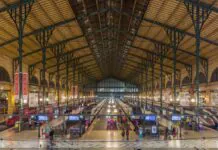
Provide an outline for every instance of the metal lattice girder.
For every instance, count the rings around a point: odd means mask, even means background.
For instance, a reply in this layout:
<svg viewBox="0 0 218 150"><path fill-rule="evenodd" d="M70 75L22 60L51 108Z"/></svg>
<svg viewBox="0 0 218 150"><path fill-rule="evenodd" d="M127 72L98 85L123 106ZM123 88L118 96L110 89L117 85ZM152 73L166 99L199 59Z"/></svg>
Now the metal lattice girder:
<svg viewBox="0 0 218 150"><path fill-rule="evenodd" d="M28 70L29 80L29 82L31 78L32 78L35 67L35 65L31 66L28 66Z"/></svg>
<svg viewBox="0 0 218 150"><path fill-rule="evenodd" d="M169 47L173 48L172 45L158 41L154 39L147 37L139 35L136 35L136 37L144 39L149 41L155 44L160 44L165 45ZM180 49L182 48L177 48L177 50L181 52L189 55L194 57L197 55L194 53L190 52L186 50ZM127 34L126 32L121 30L117 30L117 32L120 32L124 34ZM208 60L208 59L202 56L199 57L204 60ZM126 45L129 46L133 46L131 45ZM125 35L127 36L129 35Z"/></svg>
<svg viewBox="0 0 218 150"><path fill-rule="evenodd" d="M148 18L143 18L143 22L144 21L160 26L166 28L172 28L172 26L156 21ZM210 10L215 12L218 13L218 8L214 7L211 7L211 5L201 2L200 1L200 5L206 7L204 8L209 8ZM132 15L128 12L126 12L122 10L122 11L116 8L112 8L112 11L128 16L130 16ZM202 37L200 37L201 40L210 44L212 44L218 46L218 42L210 40L206 38ZM174 28L180 32L182 32L186 35L190 36L194 38L195 36L194 34L186 31L182 31L181 29L173 27ZM100 8L99 11L99 13L103 13L109 10L105 10ZM183 1L190 2L195 2L192 0L177 0L180 1L185 2ZM137 16L134 16L134 18L139 19ZM97 14L97 10L96 12L92 12L95 14Z"/></svg>
<svg viewBox="0 0 218 150"><path fill-rule="evenodd" d="M79 51L83 49L88 48L88 46L84 46L86 47L76 48L78 49L73 49L62 54L63 58L65 55L72 55L74 52ZM57 58L55 57L57 56L51 56L53 57L46 58L46 61L53 59ZM37 65L41 63L41 61L38 61L32 64L30 65ZM83 55L86 57L91 55L91 53L90 53L86 55ZM57 64L53 65L56 66L56 65ZM48 69L48 68L49 67L45 68Z"/></svg>
<svg viewBox="0 0 218 150"><path fill-rule="evenodd" d="M22 28L22 33L24 29L24 26L26 23L27 18L30 12L35 1L36 0L21 0L19 5L15 5L12 7L8 6L8 9L7 10L10 16L14 22L17 28L18 32L21 32L20 30L20 26ZM21 22L19 21L22 20Z"/></svg>
<svg viewBox="0 0 218 150"><path fill-rule="evenodd" d="M141 60L146 60L151 62L152 63L152 60L146 58L141 56L135 55L137 54L128 53L128 55L135 57ZM172 70L174 68L168 65L163 64L163 68L164 67L168 68ZM155 64L159 64L160 66L160 63L156 61L153 62ZM180 71L180 69L175 69L178 71Z"/></svg>
<svg viewBox="0 0 218 150"><path fill-rule="evenodd" d="M157 53L153 52L150 50L143 48L136 47L134 46L130 46L130 47L143 51L156 56L160 57L161 55ZM188 64L182 61L178 60L177 61L177 62L183 65L191 66L191 64ZM166 56L164 57L167 59L173 61L173 58Z"/></svg>
<svg viewBox="0 0 218 150"><path fill-rule="evenodd" d="M192 3L194 5L199 5L201 8L206 10L206 9L210 11L211 13L212 11L218 13L218 8L213 6L215 4L216 0L214 0L212 4L208 4L200 1L199 0L195 1L197 0L178 0L176 1L181 1L187 4L190 3Z"/></svg>
<svg viewBox="0 0 218 150"><path fill-rule="evenodd" d="M23 37L27 37L38 33L38 32L42 32L41 31L46 29L47 28L53 28L65 25L77 20L83 17L81 16L75 16L78 18L73 18L67 19L63 21L58 22L51 25L45 26L47 27L40 28L28 33L24 34ZM13 42L17 41L18 39L19 38L14 38L12 39L7 41L1 44L0 43L0 48L4 46L12 43ZM10 6L8 7L0 8L0 12L3 12L15 6L8 5ZM108 11L108 9L103 9L105 10L99 10L99 13L102 13ZM97 14L97 10L96 12L88 14L88 16L92 16ZM33 52L36 53L38 52Z"/></svg>
<svg viewBox="0 0 218 150"><path fill-rule="evenodd" d="M93 64L89 64L84 67L88 67L96 65L96 63L91 63ZM73 68L73 71L70 72L74 72L75 69L76 72L79 68L80 69L83 67L78 68L78 67L74 69ZM66 69L67 68L64 68L60 69L60 71L62 71ZM56 73L58 71L52 71L54 72L49 72L52 73ZM80 65L82 65L81 63ZM65 74L64 72L63 74Z"/></svg>
<svg viewBox="0 0 218 150"><path fill-rule="evenodd" d="M152 42L153 43L159 44L166 45L172 48L173 48L172 45L161 42L148 37L143 36L139 35L136 36L136 37L144 39ZM177 50L187 54L191 56L195 56L197 55L190 52L186 51L188 50L182 50L184 49L177 48ZM206 60L208 59L206 58L201 56L200 58Z"/></svg>
<svg viewBox="0 0 218 150"><path fill-rule="evenodd" d="M91 67L87 67L86 69L88 74L94 73L98 73L100 71L96 70L98 69L98 66L95 66ZM63 79L67 78L65 77L67 76L63 76L64 75L66 74L62 74L62 76ZM72 71L70 74L69 72L69 76L72 76ZM72 77L68 79L73 79L73 77ZM89 75L87 76L92 76L90 75ZM75 77L76 77L76 76L75 75Z"/></svg>
<svg viewBox="0 0 218 150"><path fill-rule="evenodd" d="M164 28L174 28L179 32L183 32L183 34L190 36L194 38L195 38L195 35L192 33L185 31L182 30L178 28L173 27L163 23L153 20L152 20L148 18L144 18L143 20L150 23L160 26ZM208 38L201 37L201 40L210 44L212 44L218 46L218 42L207 39Z"/></svg>
<svg viewBox="0 0 218 150"><path fill-rule="evenodd" d="M127 61L129 61L133 63L137 64L141 66L144 66L144 64L138 62L130 59L127 59ZM171 72L166 71L162 71L166 74L171 74ZM155 70L159 70L161 69L157 68L154 67ZM150 67L146 68L149 69L149 68Z"/></svg>
<svg viewBox="0 0 218 150"><path fill-rule="evenodd" d="M179 51L183 52L192 56L197 56L195 54L187 51L186 50L178 49ZM125 15L130 16L132 15L128 12L121 12ZM118 9L114 8L113 9L113 10L119 13L121 13ZM205 59L207 58L201 57L201 59ZM136 16L135 17L136 19L140 19ZM210 43L213 41L208 40L206 41L209 41ZM191 1L189 0L184 0L189 2ZM218 45L218 43L215 44ZM167 27L166 25L165 27ZM211 7L210 6L210 8L211 8ZM213 42L213 43L214 43L215 42Z"/></svg>
<svg viewBox="0 0 218 150"><path fill-rule="evenodd" d="M53 73L49 73L49 82L51 82L55 74Z"/></svg>
<svg viewBox="0 0 218 150"><path fill-rule="evenodd" d="M133 65L126 63L125 65L127 68L127 66L132 68L138 70L138 72L143 73L144 69L143 71L143 67L139 67L141 66L137 67L134 65ZM133 71L133 73L134 73L134 72Z"/></svg>
<svg viewBox="0 0 218 150"><path fill-rule="evenodd" d="M69 60L68 61L69 65L74 65L73 64L74 59L75 60L74 58ZM94 62L93 58L91 58L85 61L83 61L83 63L87 63L93 60ZM75 58L77 59L81 59L85 57L87 57L87 55L85 55ZM53 65L47 68L47 69L51 69L55 67L56 65L57 64ZM62 63L59 64L61 65L66 64L64 63L66 62L62 62ZM92 56L90 55L88 55L88 56ZM79 63L78 65L80 65ZM69 67L70 67L71 66L69 66Z"/></svg>
<svg viewBox="0 0 218 150"><path fill-rule="evenodd" d="M59 42L53 44L49 44L46 48L51 48L56 45L65 43L78 39L83 37L85 35L79 35L81 36L72 37ZM34 50L30 50L32 51L22 55L24 56L22 57L26 57L36 53L41 52L41 48ZM15 59L19 59L17 58L19 57L15 58Z"/></svg>
<svg viewBox="0 0 218 150"><path fill-rule="evenodd" d="M77 67L82 65L85 64L90 63L96 61L94 59L90 59L90 60L82 62L82 63L77 64ZM66 69L66 67L64 67L59 70L60 71L62 71ZM56 71L55 71L51 73L56 73ZM71 67L73 66L68 66ZM77 69L76 67L75 69Z"/></svg>

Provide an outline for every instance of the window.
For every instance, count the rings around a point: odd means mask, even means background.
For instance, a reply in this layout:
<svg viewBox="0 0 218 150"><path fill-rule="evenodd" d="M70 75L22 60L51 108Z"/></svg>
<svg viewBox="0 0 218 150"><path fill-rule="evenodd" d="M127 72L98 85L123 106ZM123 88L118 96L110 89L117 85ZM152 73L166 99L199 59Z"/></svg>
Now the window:
<svg viewBox="0 0 218 150"><path fill-rule="evenodd" d="M60 88L60 83L56 83L56 88Z"/></svg>
<svg viewBox="0 0 218 150"><path fill-rule="evenodd" d="M42 81L41 79L41 85L47 87L48 87L48 85L47 80Z"/></svg>
<svg viewBox="0 0 218 150"><path fill-rule="evenodd" d="M55 88L55 85L53 81L50 81L49 84L50 89L51 88Z"/></svg>
<svg viewBox="0 0 218 150"><path fill-rule="evenodd" d="M171 88L172 86L172 82L170 81L168 81L166 85L166 88Z"/></svg>
<svg viewBox="0 0 218 150"><path fill-rule="evenodd" d="M187 85L191 84L190 78L187 76L185 77L184 77L182 81L182 85Z"/></svg>
<svg viewBox="0 0 218 150"><path fill-rule="evenodd" d="M207 81L205 75L201 72L199 74L199 82L200 84L208 82ZM194 81L196 81L196 76L195 79Z"/></svg>
<svg viewBox="0 0 218 150"><path fill-rule="evenodd" d="M39 84L38 79L34 76L32 76L30 80L30 84L33 85L38 85Z"/></svg>
<svg viewBox="0 0 218 150"><path fill-rule="evenodd" d="M6 82L10 82L10 78L8 72L2 67L0 67L0 81Z"/></svg>
<svg viewBox="0 0 218 150"><path fill-rule="evenodd" d="M211 82L215 82L218 81L218 68L216 68L213 72L211 78Z"/></svg>
<svg viewBox="0 0 218 150"><path fill-rule="evenodd" d="M62 84L62 89L65 89L65 84Z"/></svg>
<svg viewBox="0 0 218 150"><path fill-rule="evenodd" d="M180 80L177 79L176 82L176 86L180 86Z"/></svg>

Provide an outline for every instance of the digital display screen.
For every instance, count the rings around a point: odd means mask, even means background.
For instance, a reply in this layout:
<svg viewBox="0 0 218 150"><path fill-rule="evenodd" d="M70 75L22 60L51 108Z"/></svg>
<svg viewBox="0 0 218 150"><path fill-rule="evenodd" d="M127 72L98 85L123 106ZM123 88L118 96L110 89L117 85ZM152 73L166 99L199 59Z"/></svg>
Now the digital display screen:
<svg viewBox="0 0 218 150"><path fill-rule="evenodd" d="M48 116L44 115L39 115L38 117L38 121L48 121Z"/></svg>
<svg viewBox="0 0 218 150"><path fill-rule="evenodd" d="M68 119L70 121L79 121L80 119L80 117L78 116L69 116Z"/></svg>
<svg viewBox="0 0 218 150"><path fill-rule="evenodd" d="M156 121L156 115L146 115L145 117L145 121Z"/></svg>
<svg viewBox="0 0 218 150"><path fill-rule="evenodd" d="M181 116L179 115L172 115L172 116L171 120L174 121L180 121L181 120Z"/></svg>

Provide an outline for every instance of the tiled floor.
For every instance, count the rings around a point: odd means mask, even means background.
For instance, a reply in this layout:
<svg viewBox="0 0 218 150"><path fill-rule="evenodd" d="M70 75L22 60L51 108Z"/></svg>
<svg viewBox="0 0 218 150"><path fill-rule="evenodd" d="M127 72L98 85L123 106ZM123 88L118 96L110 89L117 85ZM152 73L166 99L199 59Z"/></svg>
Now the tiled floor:
<svg viewBox="0 0 218 150"><path fill-rule="evenodd" d="M53 148L58 148L62 149L64 148L85 149L90 149L94 148L103 149L126 149L124 150L131 149L144 149L144 148L148 149L152 148L171 149L179 148L188 149L196 149L194 148L202 149L206 149L213 148L217 149L218 147L218 139L210 139L204 140L200 139L198 140L181 140L161 141L153 141L149 140L145 141L121 141L117 142L115 141L111 142L97 141L57 141L54 142ZM49 147L48 141L41 141L37 140L33 141L6 141L2 140L1 142L0 140L0 148L43 148L45 149Z"/></svg>
<svg viewBox="0 0 218 150"><path fill-rule="evenodd" d="M81 140L97 140L108 141L112 141L123 140L121 134L121 129L120 131L119 126L117 130L107 130L107 119L104 117L100 117L102 118L95 119L88 131L82 136ZM134 128L132 124L131 123L131 128L130 135L129 139L132 140L137 140L138 138L138 137L133 130ZM106 104L99 114L102 115L107 115L107 109L104 108L107 108L107 104ZM111 115L116 115L117 113L112 112ZM119 109L118 106L119 105L116 105L116 109ZM113 112L113 109L112 110Z"/></svg>
<svg viewBox="0 0 218 150"><path fill-rule="evenodd" d="M97 149L102 150L102 148L106 149L121 150L123 149L128 150L150 148L159 148L164 149L176 148L191 149L198 148L202 149L207 148L218 148L218 137L218 132L212 129L207 129L206 131L198 132L192 131L188 131L188 134L184 134L185 138L198 138L200 139L180 140L171 140L167 141L148 138L142 139L144 140L139 140L137 135L132 131L130 133L130 140L128 141L122 138L121 134L121 130L106 130L107 125L105 117L94 120L92 125L89 129L87 133L81 138L77 140L70 140L56 139L55 144L52 146L55 148L63 148L86 149ZM47 149L50 141L38 139L38 130L28 130L18 133L12 128L0 133L0 148L40 148ZM161 119L160 121L163 126L167 126L169 122L165 119ZM212 137L213 136L217 138L211 139L202 139L203 136L208 137ZM107 114L107 109L102 109L101 114ZM133 129L133 125L131 128Z"/></svg>

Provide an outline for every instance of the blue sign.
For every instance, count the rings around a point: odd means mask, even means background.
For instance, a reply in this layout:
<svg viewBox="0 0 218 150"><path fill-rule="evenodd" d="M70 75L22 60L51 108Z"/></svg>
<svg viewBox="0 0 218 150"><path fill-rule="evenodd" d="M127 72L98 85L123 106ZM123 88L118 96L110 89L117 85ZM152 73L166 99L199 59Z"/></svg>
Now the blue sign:
<svg viewBox="0 0 218 150"><path fill-rule="evenodd" d="M80 119L80 117L78 116L69 116L68 119L70 121L79 121Z"/></svg>
<svg viewBox="0 0 218 150"><path fill-rule="evenodd" d="M152 134L157 134L157 126L152 126Z"/></svg>
<svg viewBox="0 0 218 150"><path fill-rule="evenodd" d="M44 115L38 115L37 117L38 121L48 121L48 116Z"/></svg>
<svg viewBox="0 0 218 150"><path fill-rule="evenodd" d="M171 120L174 121L181 121L181 116L179 115L172 115L172 116Z"/></svg>
<svg viewBox="0 0 218 150"><path fill-rule="evenodd" d="M145 117L145 121L156 121L156 115L146 115Z"/></svg>

